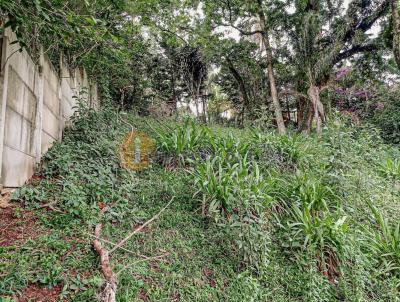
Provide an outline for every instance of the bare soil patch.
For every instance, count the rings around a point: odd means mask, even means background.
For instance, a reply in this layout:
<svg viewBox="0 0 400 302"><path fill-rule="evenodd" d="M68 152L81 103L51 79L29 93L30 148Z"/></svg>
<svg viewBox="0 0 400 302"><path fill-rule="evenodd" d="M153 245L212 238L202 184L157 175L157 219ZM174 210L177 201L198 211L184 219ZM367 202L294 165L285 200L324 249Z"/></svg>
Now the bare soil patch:
<svg viewBox="0 0 400 302"><path fill-rule="evenodd" d="M37 219L33 211L27 211L22 208L18 205L10 202L10 198L9 194L1 195L2 205L5 206L0 208L0 246L4 247L18 244L18 245L22 244L28 240L36 238L39 234L38 230L38 226L36 224Z"/></svg>
<svg viewBox="0 0 400 302"><path fill-rule="evenodd" d="M18 297L16 301L19 302L54 302L58 301L58 297L59 297L62 290L62 285L58 285L52 288L48 288L42 287L36 284L31 284L26 288L24 289L21 295L21 297Z"/></svg>

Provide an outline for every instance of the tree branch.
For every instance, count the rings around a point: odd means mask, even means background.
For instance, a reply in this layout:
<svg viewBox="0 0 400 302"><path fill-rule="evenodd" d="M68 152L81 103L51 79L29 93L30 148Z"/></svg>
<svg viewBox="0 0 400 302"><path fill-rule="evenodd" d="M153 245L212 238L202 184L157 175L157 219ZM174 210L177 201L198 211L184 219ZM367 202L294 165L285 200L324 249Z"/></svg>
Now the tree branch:
<svg viewBox="0 0 400 302"><path fill-rule="evenodd" d="M356 22L349 22L347 31L345 33L342 40L345 42L350 41L358 30L365 32L371 28L375 22L385 14L389 8L389 0L384 0L380 6L370 14L364 17L360 20L354 20L354 16L350 15L347 16L347 19L355 21ZM350 10L350 6L353 4L351 2L348 10L348 14L353 14ZM353 24L358 24L354 27Z"/></svg>
<svg viewBox="0 0 400 302"><path fill-rule="evenodd" d="M258 30L250 31L246 31L237 26L234 25L230 23L230 24L220 22L222 23L220 23L215 24L218 26L231 27L237 30L241 34L247 36L253 35L256 34L263 34L264 32L265 31Z"/></svg>
<svg viewBox="0 0 400 302"><path fill-rule="evenodd" d="M163 32L164 32L176 37L183 42L184 42L185 45L188 45L188 42L182 37L175 32L172 31L157 24L154 24L155 26L156 27Z"/></svg>
<svg viewBox="0 0 400 302"><path fill-rule="evenodd" d="M378 50L379 48L380 47L376 44L368 44L364 45L356 45L349 49L342 52L337 55L334 61L334 65L335 64L354 55L355 54L363 52L374 51Z"/></svg>

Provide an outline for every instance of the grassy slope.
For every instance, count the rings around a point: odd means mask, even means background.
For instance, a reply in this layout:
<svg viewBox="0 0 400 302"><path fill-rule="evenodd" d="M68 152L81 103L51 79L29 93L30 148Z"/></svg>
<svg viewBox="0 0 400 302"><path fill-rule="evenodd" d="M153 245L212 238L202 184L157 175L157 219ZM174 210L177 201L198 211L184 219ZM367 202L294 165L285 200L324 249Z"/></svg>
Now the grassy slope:
<svg viewBox="0 0 400 302"><path fill-rule="evenodd" d="M138 129L154 135L153 129L160 126L155 122L126 115L122 117L109 109L99 114L81 111L81 118L76 117L74 129L68 131L63 142L55 145L44 158L32 183L18 191L14 198L22 203L25 209L15 209L15 214L23 221L26 209L35 209L37 235L25 242L16 241L12 246L0 247L0 296L22 292L30 282L48 286L63 285L61 296L71 301L94 301L102 278L98 268L98 259L91 246L93 227L100 219L100 203L111 205L112 213L106 213L103 237L115 243L123 238L135 227L153 216L175 195L174 200L160 218L126 243L125 248L133 253L117 250L111 255L115 273L124 268L118 276L118 301L361 301L396 301L398 294L399 275L397 270L382 274L383 264L377 259L380 251L375 251L366 234L382 234L365 201L371 200L391 222L400 214L399 189L396 180L389 179L379 172L381 163L388 158L397 158L399 152L381 144L367 132L332 124L332 129L323 139L296 137L287 139L268 134L259 145L267 146L259 161L261 172L268 176L270 196L278 203L292 199L302 175L333 190L340 205L340 215L347 217L348 229L338 243L344 254L335 286L318 269L317 247L312 245L300 249L287 244L291 233L285 229L288 218L284 215L276 220L272 214L264 233L268 239L267 264L261 271L243 261L240 250L228 227L213 223L213 218L201 215L201 196L192 197L196 191L193 164L166 170L160 163L138 174L120 169L116 149L130 128L126 123L126 119ZM250 131L214 128L217 137L226 137L228 132L233 132L235 138L244 142L251 137ZM169 254L161 260L143 261L143 255L150 257ZM45 203L51 207L39 208ZM399 255L389 259L400 259Z"/></svg>

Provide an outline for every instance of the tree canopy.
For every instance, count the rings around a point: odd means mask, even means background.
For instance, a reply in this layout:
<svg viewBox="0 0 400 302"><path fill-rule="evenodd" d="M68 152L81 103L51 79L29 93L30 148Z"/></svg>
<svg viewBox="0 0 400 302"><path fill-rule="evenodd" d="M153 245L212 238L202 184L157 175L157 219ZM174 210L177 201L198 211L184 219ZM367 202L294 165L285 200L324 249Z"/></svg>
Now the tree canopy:
<svg viewBox="0 0 400 302"><path fill-rule="evenodd" d="M397 1L383 0L316 1L312 0L264 0L244 1L240 0L130 1L126 0L108 1L3 0L0 7L3 24L16 32L19 44L35 56L40 46L44 47L46 54L56 62L62 52L70 65L83 64L92 78L101 84L102 94L111 98L120 106L134 109L146 115L161 102L165 103L170 115L184 104L191 104L191 111L206 122L212 114L210 105L217 96L213 93L218 90L226 100L224 107L232 111L237 124L254 123L261 120L277 127L283 135L289 125L309 134L314 126L319 134L330 112L345 110L336 104L337 91L345 87L373 92L389 85L388 94L398 90L396 80L399 75L399 18ZM353 102L358 109L364 100L359 96ZM370 105L369 111L362 116L377 116ZM357 114L355 108L347 107L353 114Z"/></svg>

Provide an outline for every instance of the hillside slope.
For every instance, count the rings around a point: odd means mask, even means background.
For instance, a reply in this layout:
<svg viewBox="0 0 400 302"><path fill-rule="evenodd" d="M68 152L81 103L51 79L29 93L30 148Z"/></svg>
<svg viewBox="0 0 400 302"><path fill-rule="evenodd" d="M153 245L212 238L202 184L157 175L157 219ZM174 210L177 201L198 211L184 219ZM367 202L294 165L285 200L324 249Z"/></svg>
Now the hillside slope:
<svg viewBox="0 0 400 302"><path fill-rule="evenodd" d="M398 219L400 212L400 151L380 142L379 134L363 126L344 126L347 121L335 119L321 138L296 135L282 136L253 129L242 130L202 126L190 120L160 122L114 111L105 107L99 113L82 108L74 117L74 126L66 131L63 141L53 146L43 159L30 183L13 194L14 206L7 210L9 222L1 228L11 228L0 236L10 236L9 240L3 240L0 249L0 295L28 301L49 290L44 301L79 301L94 301L103 281L97 253L92 248L94 226L101 221L103 244L110 250L119 242L170 203L162 214L111 254L111 262L118 279L117 301L398 301L400 280L400 240ZM132 126L156 140L157 154L149 168L137 172L121 168L119 148ZM24 225L31 231L21 238L10 232Z"/></svg>

